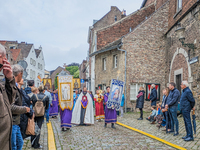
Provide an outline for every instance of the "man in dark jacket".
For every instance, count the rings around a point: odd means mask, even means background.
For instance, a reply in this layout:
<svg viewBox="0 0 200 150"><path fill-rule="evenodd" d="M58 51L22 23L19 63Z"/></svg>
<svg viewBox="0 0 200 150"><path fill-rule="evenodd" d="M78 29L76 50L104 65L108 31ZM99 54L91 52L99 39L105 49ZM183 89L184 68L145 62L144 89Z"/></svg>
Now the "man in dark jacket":
<svg viewBox="0 0 200 150"><path fill-rule="evenodd" d="M151 106L156 106L157 96L157 90L155 88L155 84L153 84L151 85L151 89L150 100Z"/></svg>
<svg viewBox="0 0 200 150"><path fill-rule="evenodd" d="M28 107L22 106L23 102L22 101L22 96L19 89L16 86L17 90L16 97L15 96L15 101L12 103L11 108L13 121L12 132L12 140L11 138L12 146L12 150L22 149L23 145L23 139L21 133L20 126L19 128L20 122L20 115L26 113L30 112L30 108ZM18 87L18 84L22 79L23 72L23 68L19 65L17 64L12 66L13 75L14 75L16 84Z"/></svg>
<svg viewBox="0 0 200 150"><path fill-rule="evenodd" d="M0 64L4 66L0 67L0 71L4 70L3 71L3 73L5 77L5 85L0 84L0 149L3 150L11 150L11 142L12 124L12 114L10 109L10 105L14 100L17 90L15 83L15 79L14 79L12 70L10 64L7 60L5 56L6 56L6 51L4 47L0 44Z"/></svg>
<svg viewBox="0 0 200 150"><path fill-rule="evenodd" d="M48 96L45 95L44 92L45 94L44 86L42 85L40 85L38 89L39 90L39 94L36 95L38 96L34 95L31 98L32 103L33 101L33 108L38 100L42 100L43 101L43 105L45 108L45 110L47 110L49 106L49 100ZM42 146L39 144L40 134L36 136L31 136L31 139L32 147L36 149L42 149ZM39 117L36 116L35 119L35 123L37 123L37 124L40 129L42 128L42 124L44 120L44 115Z"/></svg>
<svg viewBox="0 0 200 150"><path fill-rule="evenodd" d="M177 117L178 102L180 97L180 93L178 89L175 88L175 83L171 82L169 85L170 92L167 100L167 104L169 108L168 112L169 110L169 112L171 123L171 129L170 133L173 133L174 131L174 123L176 127L176 133L173 135L176 136L179 134L179 123Z"/></svg>
<svg viewBox="0 0 200 150"><path fill-rule="evenodd" d="M190 89L189 90L189 85L187 81L182 81L181 88L183 90L180 100L180 105L184 120L186 132L187 132L186 136L182 138L186 141L192 141L194 140L193 137L192 125L191 122L190 113L193 108L194 111L195 101L193 97L193 95Z"/></svg>
<svg viewBox="0 0 200 150"><path fill-rule="evenodd" d="M25 89L26 94L28 94L32 93L31 88L32 87L34 87L34 80L28 80L27 83L28 85Z"/></svg>

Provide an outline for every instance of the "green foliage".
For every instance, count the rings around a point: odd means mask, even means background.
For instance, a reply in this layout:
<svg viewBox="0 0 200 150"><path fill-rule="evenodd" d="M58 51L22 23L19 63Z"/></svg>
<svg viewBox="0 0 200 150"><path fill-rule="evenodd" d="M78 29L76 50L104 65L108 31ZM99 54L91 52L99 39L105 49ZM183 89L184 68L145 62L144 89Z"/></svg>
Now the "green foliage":
<svg viewBox="0 0 200 150"><path fill-rule="evenodd" d="M55 79L54 85L55 89L59 89L58 88L57 75L60 73L57 73Z"/></svg>
<svg viewBox="0 0 200 150"><path fill-rule="evenodd" d="M73 78L74 77L75 78L79 78L79 70L77 70L74 74Z"/></svg>
<svg viewBox="0 0 200 150"><path fill-rule="evenodd" d="M70 72L71 75L74 75L79 69L79 67L77 66L68 66L70 67L66 67L66 70Z"/></svg>

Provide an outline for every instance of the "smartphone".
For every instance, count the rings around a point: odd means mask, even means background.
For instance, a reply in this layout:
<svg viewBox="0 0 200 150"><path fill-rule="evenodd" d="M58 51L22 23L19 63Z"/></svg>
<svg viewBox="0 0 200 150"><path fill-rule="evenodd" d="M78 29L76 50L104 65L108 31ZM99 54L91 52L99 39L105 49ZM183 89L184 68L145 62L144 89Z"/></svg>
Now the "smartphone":
<svg viewBox="0 0 200 150"><path fill-rule="evenodd" d="M3 64L0 64L0 68L4 67L3 66Z"/></svg>

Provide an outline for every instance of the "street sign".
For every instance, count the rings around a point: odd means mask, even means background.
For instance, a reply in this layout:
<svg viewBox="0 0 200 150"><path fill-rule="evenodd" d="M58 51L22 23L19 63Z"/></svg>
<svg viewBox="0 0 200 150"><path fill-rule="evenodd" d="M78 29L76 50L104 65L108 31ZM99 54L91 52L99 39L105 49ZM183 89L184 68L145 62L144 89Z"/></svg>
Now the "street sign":
<svg viewBox="0 0 200 150"><path fill-rule="evenodd" d="M81 79L81 84L83 84L84 83L84 79Z"/></svg>
<svg viewBox="0 0 200 150"><path fill-rule="evenodd" d="M198 57L199 56L195 57L189 60L189 63L192 64L198 62Z"/></svg>

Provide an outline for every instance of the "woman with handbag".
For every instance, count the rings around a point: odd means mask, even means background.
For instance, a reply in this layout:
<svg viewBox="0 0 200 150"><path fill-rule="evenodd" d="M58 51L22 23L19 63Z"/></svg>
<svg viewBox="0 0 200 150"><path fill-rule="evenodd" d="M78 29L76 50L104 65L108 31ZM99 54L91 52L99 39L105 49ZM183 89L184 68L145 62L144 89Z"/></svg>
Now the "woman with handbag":
<svg viewBox="0 0 200 150"><path fill-rule="evenodd" d="M44 87L43 85L40 85L38 89L39 90L39 94L33 95L31 98L32 103L33 101L33 108L35 115L35 122L41 130L42 127L42 124L44 120L45 110L47 110L49 106L49 98L43 93L45 92ZM42 149L42 146L39 144L40 134L36 136L36 135L31 136L31 143L33 148L38 149Z"/></svg>

